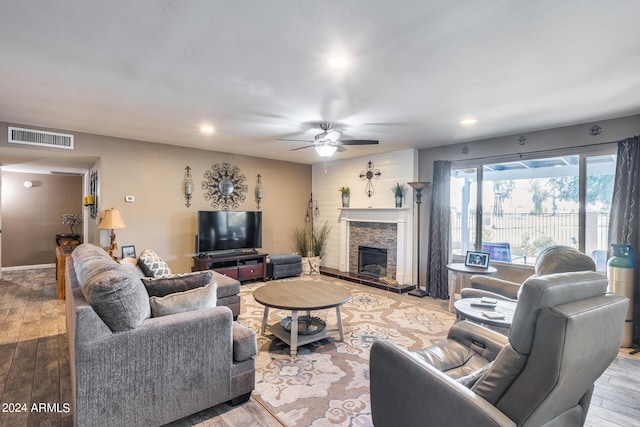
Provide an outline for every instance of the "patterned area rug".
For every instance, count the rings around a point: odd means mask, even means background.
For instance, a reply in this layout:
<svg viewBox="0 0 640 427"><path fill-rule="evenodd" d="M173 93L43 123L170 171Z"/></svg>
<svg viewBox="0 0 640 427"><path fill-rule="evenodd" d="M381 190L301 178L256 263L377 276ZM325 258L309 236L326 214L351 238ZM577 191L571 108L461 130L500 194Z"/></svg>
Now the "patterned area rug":
<svg viewBox="0 0 640 427"><path fill-rule="evenodd" d="M444 339L455 318L447 309L447 301L401 295L320 275L313 275L283 280L310 282L319 286L328 282L345 287L351 291L352 299L341 308L344 330L344 342L337 342L338 335L335 309L315 311L311 314L326 321L330 337L298 348L298 355L292 358L289 354L289 347L267 331L265 336L259 335L264 308L252 298L253 291L266 284L261 282L241 286L242 311L239 322L257 331L259 352L256 358L256 388L253 394L269 411L288 427L305 426L372 426L369 392L369 351L372 343L378 340L389 340L409 349L423 348ZM287 311L271 309L269 323L275 323L292 313Z"/></svg>

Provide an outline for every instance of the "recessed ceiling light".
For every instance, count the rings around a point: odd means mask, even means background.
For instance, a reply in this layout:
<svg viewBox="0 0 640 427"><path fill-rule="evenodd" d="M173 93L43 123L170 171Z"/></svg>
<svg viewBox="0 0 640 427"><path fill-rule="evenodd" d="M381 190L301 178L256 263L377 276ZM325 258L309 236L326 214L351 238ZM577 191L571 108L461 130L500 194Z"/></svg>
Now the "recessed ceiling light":
<svg viewBox="0 0 640 427"><path fill-rule="evenodd" d="M211 126L205 125L200 127L200 131L203 133L212 133L214 132L214 128Z"/></svg>
<svg viewBox="0 0 640 427"><path fill-rule="evenodd" d="M460 121L460 124L465 125L471 125L477 123L478 120L476 119L465 119Z"/></svg>
<svg viewBox="0 0 640 427"><path fill-rule="evenodd" d="M347 58L339 57L334 57L329 60L329 65L333 68L342 68L346 67L348 63L346 59Z"/></svg>

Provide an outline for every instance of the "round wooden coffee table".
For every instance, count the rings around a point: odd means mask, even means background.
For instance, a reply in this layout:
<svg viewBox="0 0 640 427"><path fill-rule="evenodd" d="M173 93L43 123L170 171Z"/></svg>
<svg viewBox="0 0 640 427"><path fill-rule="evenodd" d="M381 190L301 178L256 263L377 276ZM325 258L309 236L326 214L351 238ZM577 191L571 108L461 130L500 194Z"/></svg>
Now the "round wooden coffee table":
<svg viewBox="0 0 640 427"><path fill-rule="evenodd" d="M318 310L336 308L337 325L341 342L344 338L340 307L351 299L350 291L340 286L327 283L295 281L286 281L267 284L254 291L253 296L256 301L265 306L261 331L263 336L267 327L276 336L290 346L290 356L296 356L298 347L327 337L326 329L307 335L299 335L298 330L299 311L306 312L306 316L310 316L311 310ZM272 325L267 325L270 308L291 310L291 316L290 331L284 328L280 322Z"/></svg>

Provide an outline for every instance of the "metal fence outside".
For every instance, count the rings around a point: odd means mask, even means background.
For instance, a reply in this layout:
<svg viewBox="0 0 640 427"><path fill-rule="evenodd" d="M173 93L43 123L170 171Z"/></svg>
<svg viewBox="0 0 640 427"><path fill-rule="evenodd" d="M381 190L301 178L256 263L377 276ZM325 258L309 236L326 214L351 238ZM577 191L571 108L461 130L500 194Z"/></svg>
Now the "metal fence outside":
<svg viewBox="0 0 640 427"><path fill-rule="evenodd" d="M545 247L556 244L560 244L574 247L578 247L579 225L579 213L532 214L528 213L503 213L502 215L488 214L483 215L482 236L482 242L495 242L506 243L510 244L512 263L533 264L538 252ZM587 212L586 219L586 230L587 236L585 244L587 254L608 249L608 234L609 214L594 212ZM462 216L460 212L452 211L451 222L453 253L464 254L468 250L475 250L475 243L476 218L475 214L470 214L467 220L469 235L467 239L463 239Z"/></svg>

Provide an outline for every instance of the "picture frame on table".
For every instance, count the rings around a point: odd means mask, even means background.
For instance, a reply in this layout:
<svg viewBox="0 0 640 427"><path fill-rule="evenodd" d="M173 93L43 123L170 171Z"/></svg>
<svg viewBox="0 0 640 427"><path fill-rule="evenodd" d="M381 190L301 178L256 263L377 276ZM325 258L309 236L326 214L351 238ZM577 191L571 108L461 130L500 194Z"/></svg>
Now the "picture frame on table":
<svg viewBox="0 0 640 427"><path fill-rule="evenodd" d="M136 253L135 246L133 245L129 245L127 246L123 246L121 247L122 251L122 258L136 258Z"/></svg>
<svg viewBox="0 0 640 427"><path fill-rule="evenodd" d="M465 266L469 267L484 268L489 268L490 253L485 252L481 252L467 251L465 259Z"/></svg>

